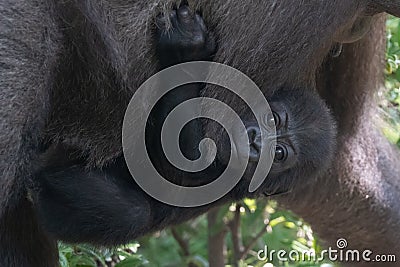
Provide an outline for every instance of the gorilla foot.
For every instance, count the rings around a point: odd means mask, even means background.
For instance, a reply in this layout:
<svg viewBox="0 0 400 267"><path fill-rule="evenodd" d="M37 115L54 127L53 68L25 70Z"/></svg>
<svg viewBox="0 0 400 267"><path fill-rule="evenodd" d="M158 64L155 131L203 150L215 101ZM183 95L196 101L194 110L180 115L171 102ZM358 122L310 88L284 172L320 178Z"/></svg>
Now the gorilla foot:
<svg viewBox="0 0 400 267"><path fill-rule="evenodd" d="M167 67L176 64L190 61L201 60L211 60L212 57L216 50L216 46L215 39L212 34L208 31L203 19L199 14L192 11L190 9L186 4L177 9L173 10L167 15L159 15L156 22L157 28L156 32L157 38L157 52L162 66Z"/></svg>

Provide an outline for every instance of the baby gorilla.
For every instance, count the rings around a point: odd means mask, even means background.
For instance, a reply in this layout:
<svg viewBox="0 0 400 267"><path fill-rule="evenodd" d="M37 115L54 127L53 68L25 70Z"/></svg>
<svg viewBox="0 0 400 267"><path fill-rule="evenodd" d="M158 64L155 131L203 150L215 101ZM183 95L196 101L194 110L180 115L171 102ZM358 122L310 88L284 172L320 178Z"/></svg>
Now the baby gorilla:
<svg viewBox="0 0 400 267"><path fill-rule="evenodd" d="M249 179L243 178L233 190L215 203L197 208L183 208L170 206L155 200L142 191L132 178L122 156L111 165L103 169L86 170L83 159L73 159L74 152L69 149L58 146L47 152L45 165L36 175L34 188L32 194L38 216L44 228L56 239L72 242L84 242L100 245L113 245L124 244L141 235L176 224L197 216L208 210L213 206L247 197L258 197L264 194L270 195L290 190L296 180L314 175L328 165L333 153L335 134L334 124L326 107L317 96L305 90L290 90L280 89L270 100L274 116L266 118L265 124L276 124L278 145L272 170L261 187L254 193L248 193ZM158 28L156 34L157 54L162 68L178 63L194 60L210 60L215 50L215 42L200 16L191 12L187 6L182 6L168 14L172 27L167 30L164 16L157 19ZM166 116L176 105L187 99L199 96L203 84L189 84L174 90L166 95L156 106L150 116L150 122L147 128L147 142L151 147L150 154L157 168L165 171L162 160L158 160L162 152L159 132ZM183 131L181 140L183 153L189 157L195 158L198 152L195 148L203 135L201 124L196 120L188 124ZM260 127L250 120L244 123L248 130L251 149L251 161L249 165L256 164L257 154L260 149ZM221 155L215 162L216 169L223 169L226 163ZM209 180L207 172L195 178ZM199 182L185 183L194 185Z"/></svg>
<svg viewBox="0 0 400 267"><path fill-rule="evenodd" d="M297 89L279 89L268 101L272 112L272 116L265 116L265 121L258 126L252 121L245 121L249 138L250 148L250 155L248 168L243 180L246 180L250 173L255 169L261 149L261 139L259 127L274 124L276 128L276 146L274 160L270 172L260 188L264 195L270 196L288 192L294 187L296 182L300 182L304 183L317 174L326 170L333 159L333 155L336 138L336 131L335 124L328 109L318 95L307 90ZM226 162L225 156L220 162Z"/></svg>

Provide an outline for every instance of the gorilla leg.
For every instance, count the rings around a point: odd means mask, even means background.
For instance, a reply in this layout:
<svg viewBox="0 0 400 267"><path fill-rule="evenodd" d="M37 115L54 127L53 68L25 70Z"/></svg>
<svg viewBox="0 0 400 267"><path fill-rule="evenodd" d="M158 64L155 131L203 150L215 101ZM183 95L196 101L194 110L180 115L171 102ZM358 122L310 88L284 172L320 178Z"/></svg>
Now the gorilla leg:
<svg viewBox="0 0 400 267"><path fill-rule="evenodd" d="M36 198L38 215L45 225L46 229L58 239L70 242L89 242L94 244L109 245L122 244L128 242L130 237L139 235L143 231L150 221L150 208L147 197L133 181L126 169L121 167L124 162L116 162L117 169L112 167L105 170L99 170L85 171L85 166L72 164L68 166L53 166L45 168L38 174L38 185L39 189Z"/></svg>

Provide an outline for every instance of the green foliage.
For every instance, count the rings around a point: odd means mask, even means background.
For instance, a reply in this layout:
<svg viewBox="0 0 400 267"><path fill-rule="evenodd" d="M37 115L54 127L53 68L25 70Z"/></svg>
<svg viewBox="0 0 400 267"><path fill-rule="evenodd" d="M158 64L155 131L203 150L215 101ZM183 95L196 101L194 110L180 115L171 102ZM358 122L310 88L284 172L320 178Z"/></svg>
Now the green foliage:
<svg viewBox="0 0 400 267"><path fill-rule="evenodd" d="M138 255L136 254L139 244L136 243L127 245L123 247L114 250L104 249L97 249L91 246L82 244L83 245L68 245L60 242L58 246L59 250L59 257L60 267L106 267L110 266L121 267L136 267L147 266L148 261L144 259L142 255Z"/></svg>
<svg viewBox="0 0 400 267"><path fill-rule="evenodd" d="M141 249L137 251L140 246L136 243L112 250L98 249L84 245L73 245L59 244L60 267L106 267L110 266L121 267L159 266L166 267L180 266L201 267L208 267L208 234L224 233L224 239L226 246L226 262L232 266L235 261L235 253L233 243L233 235L239 236L241 246L244 251L243 256L237 263L238 267L272 267L276 266L295 267L305 266L310 267L329 267L335 265L328 262L297 261L289 263L282 263L276 259L261 261L257 258L257 251L263 249L266 244L269 250L284 250L288 252L292 250L300 252L313 250L318 254L321 250L318 240L308 225L288 211L278 210L276 202L263 200L244 200L243 202L226 206L219 209L217 224L209 231L206 215L177 227L159 232L140 239ZM387 125L382 129L390 141L400 146L400 19L390 17L387 23L388 33L386 77L386 83L385 100L382 107L386 115ZM235 220L240 222L240 227L237 229L231 225Z"/></svg>
<svg viewBox="0 0 400 267"><path fill-rule="evenodd" d="M400 19L392 17L390 17L387 22L387 30L388 28L387 37L387 52L386 56L387 62L387 66L385 72L386 76L385 83L387 89L386 96L386 101L382 105L386 115L385 118L388 124L383 127L383 132L391 142L397 144L400 148Z"/></svg>
<svg viewBox="0 0 400 267"><path fill-rule="evenodd" d="M317 252L321 250L311 228L301 220L288 211L278 210L276 202L263 200L258 201L252 200L246 200L237 204L227 205L219 210L218 218L219 222L210 233L225 232L226 256L227 262L234 263L234 256L232 236L235 232L228 227L230 222L239 218L241 228L237 229L242 245L247 251L239 263L242 267L250 266L261 267L268 263L272 266L286 266L290 267L299 266L319 267L322 263L305 262L281 263L275 259L261 262L257 257L257 251L263 249L266 244L268 249L289 251L294 250L299 252L313 250ZM141 248L137 255L138 244L134 244L113 250L103 250L84 245L69 246L62 243L59 244L60 254L60 267L84 267L109 266L122 267L157 266L168 267L181 266L208 267L208 238L209 234L206 215L198 219L181 225L140 239Z"/></svg>

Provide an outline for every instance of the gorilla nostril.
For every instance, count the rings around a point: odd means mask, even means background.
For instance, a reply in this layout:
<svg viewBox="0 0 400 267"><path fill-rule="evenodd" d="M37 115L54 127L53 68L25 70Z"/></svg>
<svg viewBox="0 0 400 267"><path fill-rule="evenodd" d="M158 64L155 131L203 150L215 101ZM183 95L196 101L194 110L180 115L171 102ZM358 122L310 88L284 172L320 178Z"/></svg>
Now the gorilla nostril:
<svg viewBox="0 0 400 267"><path fill-rule="evenodd" d="M181 18L188 18L190 15L190 11L188 7L186 6L182 6L178 9L178 13Z"/></svg>
<svg viewBox="0 0 400 267"><path fill-rule="evenodd" d="M184 5L183 6L181 5L177 11L178 19L181 23L188 24L189 22L189 24L193 23L194 19L194 17L190 10L188 6Z"/></svg>
<svg viewBox="0 0 400 267"><path fill-rule="evenodd" d="M251 126L247 128L247 132L249 140L250 145L251 144L255 143L259 138L260 140L261 135L260 130L257 126Z"/></svg>
<svg viewBox="0 0 400 267"><path fill-rule="evenodd" d="M249 160L252 161L258 161L260 155L261 149L261 133L259 127L255 126L251 126L247 128L247 132L249 140L250 149Z"/></svg>

